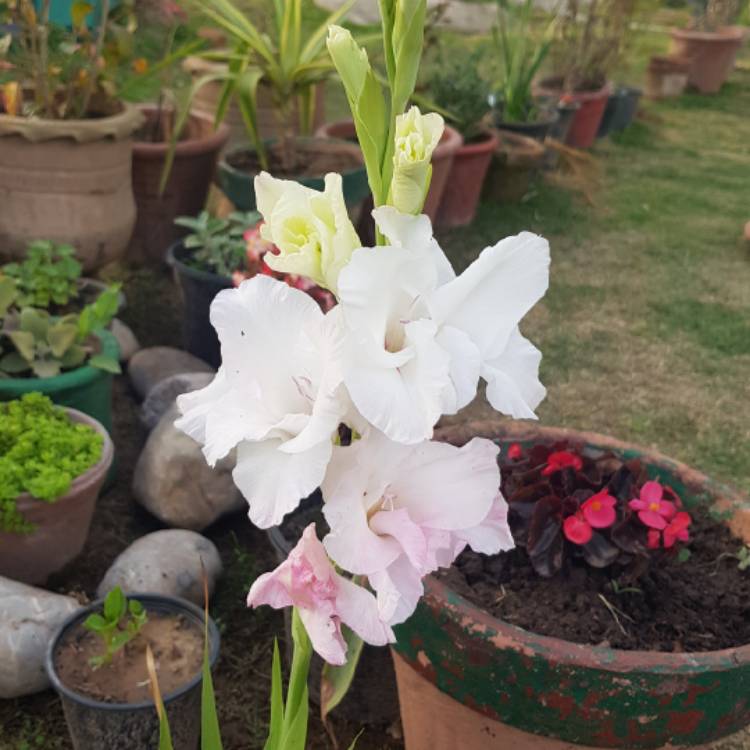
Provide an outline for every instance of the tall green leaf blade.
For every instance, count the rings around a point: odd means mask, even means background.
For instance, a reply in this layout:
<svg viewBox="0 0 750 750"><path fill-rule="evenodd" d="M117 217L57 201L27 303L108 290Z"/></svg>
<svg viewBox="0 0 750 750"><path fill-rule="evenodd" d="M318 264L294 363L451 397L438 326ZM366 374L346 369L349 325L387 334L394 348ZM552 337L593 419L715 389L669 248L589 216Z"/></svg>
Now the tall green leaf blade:
<svg viewBox="0 0 750 750"><path fill-rule="evenodd" d="M292 719L285 731L279 750L305 750L306 746L309 712L308 688L305 682L296 710Z"/></svg>
<svg viewBox="0 0 750 750"><path fill-rule="evenodd" d="M338 706L346 695L354 678L363 648L363 640L349 628L344 625L342 632L347 644L347 662L341 666L334 666L327 663L323 666L321 677L321 699L320 703L321 719L325 722L328 714Z"/></svg>
<svg viewBox="0 0 750 750"><path fill-rule="evenodd" d="M153 655L150 646L147 646L146 653L146 661L152 695L159 720L159 739L158 750L174 750L173 746L168 718L165 710L159 685Z"/></svg>
<svg viewBox="0 0 750 750"><path fill-rule="evenodd" d="M210 658L208 604L206 600L204 620L204 639L202 673L201 718L201 750L223 750L218 717L217 713L215 693L213 685Z"/></svg>
<svg viewBox="0 0 750 750"><path fill-rule="evenodd" d="M264 746L264 750L277 750L282 736L284 715L284 704L282 692L283 688L282 679L281 663L278 645L278 640L274 638L271 691L270 700L271 706L269 732L268 738Z"/></svg>

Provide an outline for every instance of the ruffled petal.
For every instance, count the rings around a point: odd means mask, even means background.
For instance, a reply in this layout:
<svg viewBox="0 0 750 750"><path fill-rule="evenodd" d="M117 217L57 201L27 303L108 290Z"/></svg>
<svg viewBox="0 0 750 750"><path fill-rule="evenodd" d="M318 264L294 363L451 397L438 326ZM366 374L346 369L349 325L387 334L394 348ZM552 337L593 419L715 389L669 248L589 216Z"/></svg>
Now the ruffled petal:
<svg viewBox="0 0 750 750"><path fill-rule="evenodd" d="M346 643L341 632L339 624L334 618L335 613L327 608L319 607L314 608L298 607L297 610L309 637L313 648L329 664L339 666L346 663Z"/></svg>
<svg viewBox="0 0 750 750"><path fill-rule="evenodd" d="M402 556L386 569L368 576L370 584L376 592L379 611L381 619L392 626L399 624L407 620L413 613L424 591L421 573L411 565L406 557Z"/></svg>
<svg viewBox="0 0 750 750"><path fill-rule="evenodd" d="M366 642L372 645L380 646L395 642L395 636L390 626L381 620L376 598L364 588L337 574L335 578L338 586L338 593L336 599L336 609L341 620Z"/></svg>
<svg viewBox="0 0 750 750"><path fill-rule="evenodd" d="M449 326L443 326L439 331L436 338L437 343L447 352L450 358L449 374L450 378L450 386L443 392L442 407L442 414L454 414L472 401L476 395L481 368L481 356L478 348L464 332Z"/></svg>

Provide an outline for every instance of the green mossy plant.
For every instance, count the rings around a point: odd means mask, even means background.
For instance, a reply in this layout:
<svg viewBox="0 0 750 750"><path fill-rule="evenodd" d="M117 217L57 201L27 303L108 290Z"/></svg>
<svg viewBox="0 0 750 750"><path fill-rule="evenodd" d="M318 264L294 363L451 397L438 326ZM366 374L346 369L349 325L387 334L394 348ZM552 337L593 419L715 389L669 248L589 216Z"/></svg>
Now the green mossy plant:
<svg viewBox="0 0 750 750"><path fill-rule="evenodd" d="M38 500L53 503L68 491L73 481L97 463L102 455L103 436L88 425L73 422L63 408L54 405L48 397L36 392L25 394L21 399L0 404L0 531L16 533L29 533L34 530L17 509L17 498L23 493L28 493Z"/></svg>

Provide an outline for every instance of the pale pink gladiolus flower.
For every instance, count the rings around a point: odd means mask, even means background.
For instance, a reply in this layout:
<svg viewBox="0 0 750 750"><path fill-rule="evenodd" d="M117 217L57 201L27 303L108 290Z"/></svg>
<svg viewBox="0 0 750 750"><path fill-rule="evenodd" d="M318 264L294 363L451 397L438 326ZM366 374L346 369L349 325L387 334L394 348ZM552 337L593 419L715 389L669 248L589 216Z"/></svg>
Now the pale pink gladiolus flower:
<svg viewBox="0 0 750 750"><path fill-rule="evenodd" d="M339 666L346 662L346 644L341 632L341 623L349 627L366 642L380 646L396 640L391 628L380 620L376 599L370 592L337 573L331 563L322 544L317 538L314 524L310 524L305 530L300 540L284 562L274 570L260 576L253 584L247 598L248 606L268 605L278 609L293 605L298 611L315 651L328 662Z"/></svg>

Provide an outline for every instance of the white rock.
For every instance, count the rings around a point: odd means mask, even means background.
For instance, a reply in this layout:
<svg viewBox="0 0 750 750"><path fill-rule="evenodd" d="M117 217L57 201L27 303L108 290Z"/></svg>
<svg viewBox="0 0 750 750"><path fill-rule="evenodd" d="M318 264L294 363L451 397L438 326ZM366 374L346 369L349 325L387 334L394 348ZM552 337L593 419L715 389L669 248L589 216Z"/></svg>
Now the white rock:
<svg viewBox="0 0 750 750"><path fill-rule="evenodd" d="M126 364L141 348L139 341L131 329L119 319L115 318L110 325L110 330L117 341L120 351L119 361Z"/></svg>
<svg viewBox="0 0 750 750"><path fill-rule="evenodd" d="M154 428L164 414L173 407L176 399L179 395L204 388L213 380L215 374L208 372L197 372L172 375L158 383L151 389L141 405L140 417L143 424L150 430Z"/></svg>
<svg viewBox="0 0 750 750"><path fill-rule="evenodd" d="M103 598L114 586L119 585L125 593L154 593L174 596L186 599L203 607L203 585L201 561L206 572L211 595L222 570L221 559L215 546L210 540L195 532L183 530L161 530L139 538L117 557L97 588L97 596Z"/></svg>
<svg viewBox="0 0 750 750"><path fill-rule="evenodd" d="M41 691L50 686L45 669L45 656L49 641L63 620L81 607L74 598L53 593L5 578L0 577L0 699L9 699Z"/></svg>
<svg viewBox="0 0 750 750"><path fill-rule="evenodd" d="M245 508L246 504L230 476L236 460L233 453L212 469L207 463L198 443L174 427L174 422L180 413L174 404L162 417L149 436L135 467L133 482L133 492L137 501L166 524L173 527L196 530L202 530L222 516Z"/></svg>
<svg viewBox="0 0 750 750"><path fill-rule="evenodd" d="M207 363L183 350L165 346L159 346L142 349L131 358L128 367L128 373L133 387L142 399L146 397L153 387L170 376L183 373L208 372L213 373L214 369Z"/></svg>

